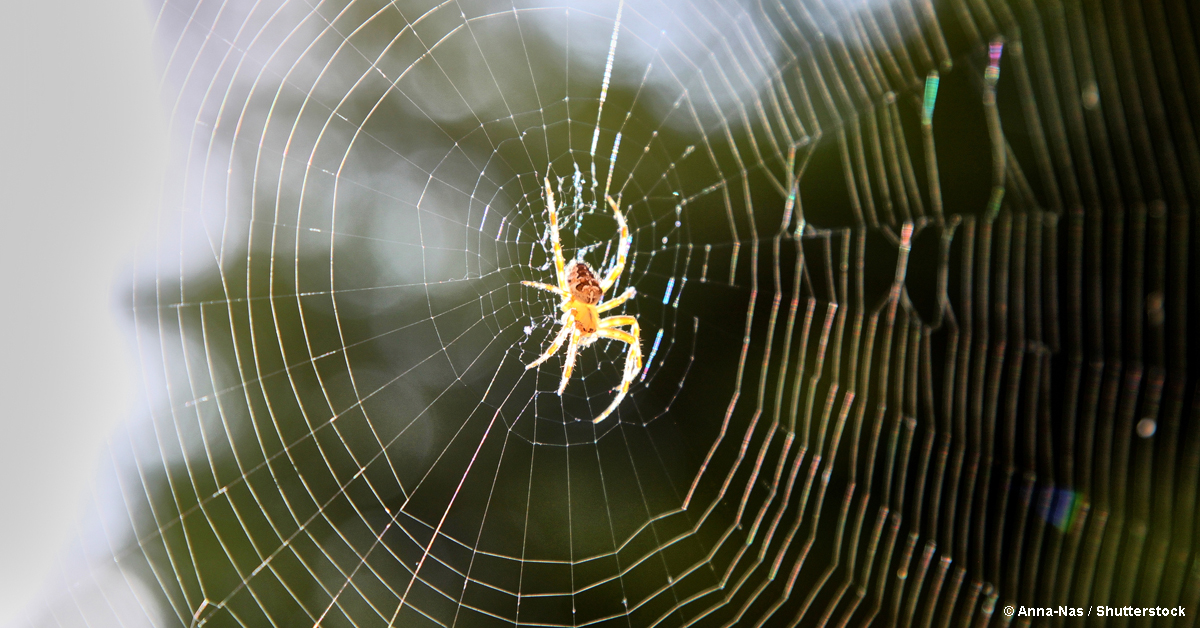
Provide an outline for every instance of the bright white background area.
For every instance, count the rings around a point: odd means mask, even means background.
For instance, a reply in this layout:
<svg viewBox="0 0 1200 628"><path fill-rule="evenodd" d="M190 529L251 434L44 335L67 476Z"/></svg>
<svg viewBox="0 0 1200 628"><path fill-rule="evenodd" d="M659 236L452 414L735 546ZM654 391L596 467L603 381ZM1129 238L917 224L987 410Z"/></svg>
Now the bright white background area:
<svg viewBox="0 0 1200 628"><path fill-rule="evenodd" d="M96 470L104 461L106 440L120 423L145 407L139 392L128 297L136 249L152 242L154 217L160 202L165 152L165 127L151 42L152 16L143 0L8 1L0 9L0 310L0 626L13 618L44 584L69 539L76 533Z"/></svg>

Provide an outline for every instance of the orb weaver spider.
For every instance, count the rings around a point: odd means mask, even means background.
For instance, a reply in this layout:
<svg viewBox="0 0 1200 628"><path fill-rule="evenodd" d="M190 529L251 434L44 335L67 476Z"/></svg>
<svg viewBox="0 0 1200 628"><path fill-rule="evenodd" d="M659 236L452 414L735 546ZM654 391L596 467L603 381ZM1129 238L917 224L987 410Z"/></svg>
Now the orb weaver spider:
<svg viewBox="0 0 1200 628"><path fill-rule="evenodd" d="M556 201L548 177L545 177L545 189L549 218L549 235L552 243L557 285L531 281L521 281L525 285L554 293L563 299L560 308L564 313L560 321L562 328L544 353L535 361L527 365L526 369L537 367L558 352L569 336L565 363L558 391L559 397L563 394L573 370L578 349L589 345L602 337L629 344L618 394L607 408L594 419L593 423L599 423L609 416L626 396L632 382L642 367L639 324L634 316L620 315L599 318L601 313L617 308L636 295L636 291L632 286L619 296L606 302L601 302L604 293L614 285L623 271L631 241L627 224L616 202L607 195L606 200L613 211L620 230L616 264L602 281L598 280L595 273L587 263L577 258L568 267L564 260L559 233ZM618 328L628 326L629 332Z"/></svg>

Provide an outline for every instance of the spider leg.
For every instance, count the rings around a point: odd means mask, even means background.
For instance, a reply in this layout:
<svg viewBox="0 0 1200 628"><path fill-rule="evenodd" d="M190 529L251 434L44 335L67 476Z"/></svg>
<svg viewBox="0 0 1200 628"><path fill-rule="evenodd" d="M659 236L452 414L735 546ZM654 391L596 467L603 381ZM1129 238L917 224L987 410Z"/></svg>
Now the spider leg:
<svg viewBox="0 0 1200 628"><path fill-rule="evenodd" d="M574 327L571 312L567 312L562 318L561 322L562 328L558 333L549 347L539 358L525 367L527 370L536 367L550 358L560 349L567 336Z"/></svg>
<svg viewBox="0 0 1200 628"><path fill-rule="evenodd" d="M563 374L558 391L559 396L562 395L572 374L577 353L577 349L580 343L580 332L572 325L571 339L568 345L566 361L564 368Z"/></svg>
<svg viewBox="0 0 1200 628"><path fill-rule="evenodd" d="M560 240L556 200L547 175L544 184L550 223L550 234L555 264L556 276L559 287L563 293L569 293L565 263Z"/></svg>
<svg viewBox="0 0 1200 628"><path fill-rule="evenodd" d="M607 291L618 279L623 270L624 266L626 262L631 242L631 238L626 220L621 212L617 203L610 197L605 197L613 211L619 226L620 232L620 238L618 246L617 260L615 265L601 284L602 291Z"/></svg>
<svg viewBox="0 0 1200 628"><path fill-rule="evenodd" d="M600 313L617 308L630 298L636 296L636 291L633 287L629 287L623 294L615 298L597 305L596 312Z"/></svg>
<svg viewBox="0 0 1200 628"><path fill-rule="evenodd" d="M633 336L640 338L640 327L636 318L630 315L617 315L600 319L598 325L600 329L608 328L612 328L628 326L632 328L630 332Z"/></svg>
<svg viewBox="0 0 1200 628"><path fill-rule="evenodd" d="M631 368L636 372L642 368L642 357L640 347L640 327L635 317L627 316L614 316L606 318L600 320L596 335L621 341L630 345L630 349L627 355L627 369L632 362L637 364ZM627 332L615 327L630 326L631 329Z"/></svg>
<svg viewBox="0 0 1200 628"><path fill-rule="evenodd" d="M568 297L569 293L562 290L560 287L540 282L527 281L520 282L524 285L536 288L557 294L564 297Z"/></svg>
<svg viewBox="0 0 1200 628"><path fill-rule="evenodd" d="M628 332L610 327L603 327L597 331L596 335L624 342L630 345L627 355L622 380L619 386L617 395L606 409L593 420L594 423L600 423L610 415L620 404L626 396L632 383L641 367L642 362L639 331L636 320L632 320L633 333ZM626 321L612 324L631 324ZM612 318L601 321L601 325ZM626 318L624 317L611 317L615 318Z"/></svg>

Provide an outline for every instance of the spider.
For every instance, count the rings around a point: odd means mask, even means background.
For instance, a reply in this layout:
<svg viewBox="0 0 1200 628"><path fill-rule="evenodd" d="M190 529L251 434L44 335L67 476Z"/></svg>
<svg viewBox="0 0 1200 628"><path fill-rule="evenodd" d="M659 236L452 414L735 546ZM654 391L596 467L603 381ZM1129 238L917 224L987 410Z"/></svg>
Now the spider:
<svg viewBox="0 0 1200 628"><path fill-rule="evenodd" d="M526 370L536 367L555 355L569 336L565 365L557 394L562 395L572 374L578 349L589 345L603 337L628 344L622 380L618 388L618 394L608 407L594 419L594 423L600 423L613 412L625 397L636 374L642 367L639 324L634 316L620 315L599 318L601 313L617 308L636 295L636 291L632 286L615 299L601 302L604 293L615 284L623 270L631 242L628 226L616 202L611 197L605 196L621 229L616 264L602 281L598 280L594 271L587 263L577 258L569 266L565 264L560 241L556 202L548 177L545 178L545 192L549 215L549 233L553 248L557 285L522 280L522 284L556 294L563 299L560 308L564 313L559 322L563 326L546 351L535 361L527 365ZM628 327L629 331L624 330L619 327Z"/></svg>

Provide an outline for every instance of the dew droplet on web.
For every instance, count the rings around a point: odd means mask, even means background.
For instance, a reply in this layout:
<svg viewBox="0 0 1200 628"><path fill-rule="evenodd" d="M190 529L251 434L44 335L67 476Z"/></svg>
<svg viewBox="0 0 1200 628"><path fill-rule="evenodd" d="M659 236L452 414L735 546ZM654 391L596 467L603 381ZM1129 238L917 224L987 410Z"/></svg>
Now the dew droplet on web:
<svg viewBox="0 0 1200 628"><path fill-rule="evenodd" d="M1082 104L1085 109L1093 110L1099 106L1099 95L1097 85L1093 82L1089 82L1084 87L1082 93Z"/></svg>
<svg viewBox="0 0 1200 628"><path fill-rule="evenodd" d="M1165 314L1163 294L1156 291L1147 295L1145 303L1147 320L1149 324L1156 326L1162 325L1165 320Z"/></svg>

